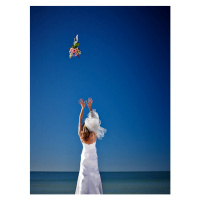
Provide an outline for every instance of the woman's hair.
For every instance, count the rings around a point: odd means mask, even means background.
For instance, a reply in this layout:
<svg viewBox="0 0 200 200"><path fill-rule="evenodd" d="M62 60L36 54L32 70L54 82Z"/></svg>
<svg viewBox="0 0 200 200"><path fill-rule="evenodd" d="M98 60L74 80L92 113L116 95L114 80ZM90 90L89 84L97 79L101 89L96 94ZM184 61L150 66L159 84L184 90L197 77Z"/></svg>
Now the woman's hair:
<svg viewBox="0 0 200 200"><path fill-rule="evenodd" d="M84 122L82 127L81 134L83 139L87 141L90 135L90 131L88 129L85 125L85 122Z"/></svg>

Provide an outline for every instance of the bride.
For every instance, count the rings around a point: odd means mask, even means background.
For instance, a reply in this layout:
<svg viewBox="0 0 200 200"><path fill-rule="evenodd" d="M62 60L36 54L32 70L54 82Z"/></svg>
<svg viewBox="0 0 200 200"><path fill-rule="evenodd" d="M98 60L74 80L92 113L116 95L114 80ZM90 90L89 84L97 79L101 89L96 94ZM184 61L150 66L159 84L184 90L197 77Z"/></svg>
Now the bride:
<svg viewBox="0 0 200 200"><path fill-rule="evenodd" d="M98 159L96 146L96 142L97 138L102 139L107 130L103 128L100 126L101 122L99 119L99 116L95 109L92 110L91 106L93 102L91 97L85 102L81 99L80 98L79 103L82 107L79 118L79 122L78 133L83 146L82 154L81 155L80 168L77 183L75 194L103 194L101 179L98 167ZM84 110L86 103L90 111L82 126L82 119Z"/></svg>

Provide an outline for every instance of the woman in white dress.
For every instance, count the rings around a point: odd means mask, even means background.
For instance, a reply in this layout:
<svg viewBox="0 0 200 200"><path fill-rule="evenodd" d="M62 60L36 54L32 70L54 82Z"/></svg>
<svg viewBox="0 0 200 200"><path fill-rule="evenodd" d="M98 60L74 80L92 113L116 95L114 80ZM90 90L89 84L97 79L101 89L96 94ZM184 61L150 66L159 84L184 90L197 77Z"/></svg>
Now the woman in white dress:
<svg viewBox="0 0 200 200"><path fill-rule="evenodd" d="M103 194L101 179L98 167L98 159L96 147L96 142L97 138L102 140L102 138L106 132L106 129L105 129L100 126L101 122L99 119L99 116L95 109L92 110L91 106L93 102L91 98L89 98L87 102L86 100L85 102L81 99L80 98L79 103L82 107L79 118L79 122L78 133L83 146L82 154L81 155L80 168L77 183L75 194ZM87 118L86 118L84 123L82 126L82 119L84 110L86 103L90 111Z"/></svg>

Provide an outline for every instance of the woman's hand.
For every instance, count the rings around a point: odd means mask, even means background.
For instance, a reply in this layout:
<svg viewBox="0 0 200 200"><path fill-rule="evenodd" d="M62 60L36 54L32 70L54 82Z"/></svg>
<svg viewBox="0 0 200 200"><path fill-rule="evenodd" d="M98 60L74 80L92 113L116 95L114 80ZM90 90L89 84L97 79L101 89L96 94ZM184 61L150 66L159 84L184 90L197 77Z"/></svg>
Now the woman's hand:
<svg viewBox="0 0 200 200"><path fill-rule="evenodd" d="M91 108L91 106L93 102L92 98L88 98L87 104L88 108Z"/></svg>
<svg viewBox="0 0 200 200"><path fill-rule="evenodd" d="M88 101L83 102L82 98L81 100L80 98L79 103L82 107L83 108L85 108L85 106L87 102Z"/></svg>

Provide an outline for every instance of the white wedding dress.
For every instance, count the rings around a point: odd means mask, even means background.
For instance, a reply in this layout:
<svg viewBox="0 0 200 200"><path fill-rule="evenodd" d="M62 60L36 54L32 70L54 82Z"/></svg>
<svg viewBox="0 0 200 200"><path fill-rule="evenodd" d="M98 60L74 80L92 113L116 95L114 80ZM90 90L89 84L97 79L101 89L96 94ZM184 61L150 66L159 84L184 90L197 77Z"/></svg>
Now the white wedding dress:
<svg viewBox="0 0 200 200"><path fill-rule="evenodd" d="M80 168L78 177L76 189L75 194L103 194L101 179L98 167L98 159L96 146L96 142L95 142L91 144L87 144L83 143L82 142L83 148L81 156Z"/></svg>

